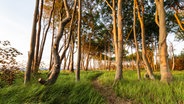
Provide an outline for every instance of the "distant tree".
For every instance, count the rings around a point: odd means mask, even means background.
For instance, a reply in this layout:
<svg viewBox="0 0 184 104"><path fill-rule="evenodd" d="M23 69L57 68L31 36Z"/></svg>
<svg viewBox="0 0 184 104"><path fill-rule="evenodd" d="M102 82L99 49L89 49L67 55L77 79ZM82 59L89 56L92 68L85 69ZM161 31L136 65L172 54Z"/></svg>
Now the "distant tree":
<svg viewBox="0 0 184 104"><path fill-rule="evenodd" d="M8 41L0 41L0 72L3 72L1 73L0 73L0 77L1 81L3 81L10 85L14 83L13 82L15 78L15 71L18 70L19 70L19 68L18 64L16 60L16 58L18 55L22 55L23 54L16 49L12 47L11 46L10 42Z"/></svg>

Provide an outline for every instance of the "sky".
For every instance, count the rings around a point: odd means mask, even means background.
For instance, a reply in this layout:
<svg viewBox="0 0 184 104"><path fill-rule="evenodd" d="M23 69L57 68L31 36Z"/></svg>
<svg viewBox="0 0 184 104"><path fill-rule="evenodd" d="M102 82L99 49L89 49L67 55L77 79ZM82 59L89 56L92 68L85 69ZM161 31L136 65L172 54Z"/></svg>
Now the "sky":
<svg viewBox="0 0 184 104"><path fill-rule="evenodd" d="M23 53L23 55L21 56L19 56L18 60L23 61L27 60L27 54L29 49L29 45L31 33L31 29L32 23L33 13L35 2L35 0L17 0L13 2L12 0L0 0L0 39L1 41L5 40L9 40L11 42L11 46L19 50L19 51Z"/></svg>
<svg viewBox="0 0 184 104"><path fill-rule="evenodd" d="M28 54L30 43L31 34L33 17L34 12L35 0L17 0L13 2L12 0L0 0L0 39L1 41L5 40L9 40L11 43L12 47L16 48L17 49L21 52L23 53L23 55L18 57L18 61L27 61ZM177 54L181 53L180 52L184 47L184 42L173 42L174 40L174 34L170 34L167 39L173 43L176 55ZM49 56L43 56L43 60L48 60Z"/></svg>
<svg viewBox="0 0 184 104"><path fill-rule="evenodd" d="M23 53L23 55L19 56L18 56L17 60L20 62L27 63L28 53L30 45L31 34L33 17L34 13L35 3L36 0L17 0L13 2L12 0L0 0L0 39L1 41L8 40L11 42L11 46L15 48L19 51ZM48 56L50 55L44 55L43 58L43 60L45 60L50 57ZM48 63L49 61L45 62Z"/></svg>

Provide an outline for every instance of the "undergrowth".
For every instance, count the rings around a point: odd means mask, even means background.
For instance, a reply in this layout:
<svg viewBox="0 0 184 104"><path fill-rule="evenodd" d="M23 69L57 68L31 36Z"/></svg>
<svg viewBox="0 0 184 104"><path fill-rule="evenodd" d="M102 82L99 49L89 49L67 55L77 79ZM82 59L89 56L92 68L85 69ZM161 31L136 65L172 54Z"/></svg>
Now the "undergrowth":
<svg viewBox="0 0 184 104"><path fill-rule="evenodd" d="M156 80L152 80L144 79L138 80L137 77L136 71L123 71L123 79L113 86L113 84L115 73L114 71L81 71L81 81L76 83L74 73L62 72L54 85L48 86L44 86L39 84L37 80L40 75L43 79L47 74L44 72L33 77L30 85L23 85L23 73L18 74L14 84L10 86L5 86L2 88L0 88L0 104L19 104L23 103L34 104L40 103L38 104L106 104L105 98L98 92L94 88L91 82L97 78L98 82L104 86L108 86L113 87L115 93L120 97L126 100L131 102L133 104L184 104L184 75L182 71L181 72L177 71L173 72L174 80L169 84L163 83L159 81L160 77L159 72L155 72ZM142 75L143 77L143 72Z"/></svg>
<svg viewBox="0 0 184 104"><path fill-rule="evenodd" d="M54 85L48 86L44 86L39 84L36 80L36 78L33 78L33 82L30 82L33 84L27 85L23 85L23 79L17 79L16 83L14 85L5 87L4 88L0 88L0 104L17 104L26 103L31 104L33 103L38 104L36 103L45 104L104 104L105 102L104 98L94 89L91 83L91 80L100 74L102 73L100 72L81 72L81 80L80 82L76 82L74 73L64 73L62 72L57 81Z"/></svg>
<svg viewBox="0 0 184 104"><path fill-rule="evenodd" d="M173 72L174 80L169 84L163 83L159 81L160 76L158 72L155 73L155 75L157 79L153 81L153 80L144 79L140 80L137 79L136 71L127 71L123 72L124 77L123 80L122 80L112 87L117 95L126 100L131 101L132 104L184 104L184 76L183 72ZM105 72L101 77L100 75L99 80L103 85L108 86L112 86L115 73L113 72Z"/></svg>

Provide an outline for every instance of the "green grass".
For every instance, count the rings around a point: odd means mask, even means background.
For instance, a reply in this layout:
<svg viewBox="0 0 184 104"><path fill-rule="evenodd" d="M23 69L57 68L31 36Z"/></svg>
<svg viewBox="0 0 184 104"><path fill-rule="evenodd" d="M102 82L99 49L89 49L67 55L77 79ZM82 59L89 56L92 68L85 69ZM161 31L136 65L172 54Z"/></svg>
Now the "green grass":
<svg viewBox="0 0 184 104"><path fill-rule="evenodd" d="M94 89L91 83L91 80L100 74L102 73L100 72L81 72L81 81L79 82L75 82L75 77L74 73L64 73L62 72L57 81L54 85L48 86L45 87L45 86L39 84L34 77L35 80L32 81L33 84L27 85L28 86L23 85L23 78L17 79L15 84L11 86L3 87L5 88L0 89L0 104L12 104L31 103L35 104L39 103L44 104L104 104L105 102L104 98Z"/></svg>
<svg viewBox="0 0 184 104"><path fill-rule="evenodd" d="M17 78L14 85L9 86L5 86L2 88L0 88L0 104L20 104L25 103L30 104L38 104L36 103L45 104L105 104L107 103L104 97L98 92L93 87L91 82L98 77L99 82L104 86L111 86L116 94L122 98L130 101L134 104L184 104L184 72L180 71L173 72L174 79L172 83L168 84L159 81L160 76L159 72L155 72L156 80L150 80L146 79L138 80L137 79L136 71L129 71L123 71L123 78L120 82L113 86L113 84L115 73L114 71L81 71L81 81L76 83L74 73L61 72L60 76L55 84L50 86L45 86L41 85L37 82L38 76L47 77L45 72L33 78L31 84L27 86L23 84L23 73L17 74ZM143 72L142 75L143 77Z"/></svg>
<svg viewBox="0 0 184 104"><path fill-rule="evenodd" d="M151 80L143 79L139 81L137 78L136 71L126 71L122 74L124 75L124 79L114 86L113 88L116 94L121 97L127 100L129 100L134 104L176 104L183 104L184 102L184 72L173 72L174 80L172 83L168 84L160 82L159 79L153 81ZM110 86L113 84L113 80L115 73L113 72L107 72L100 76L99 80L103 85ZM160 78L160 76L158 72L156 74L155 72L156 78Z"/></svg>

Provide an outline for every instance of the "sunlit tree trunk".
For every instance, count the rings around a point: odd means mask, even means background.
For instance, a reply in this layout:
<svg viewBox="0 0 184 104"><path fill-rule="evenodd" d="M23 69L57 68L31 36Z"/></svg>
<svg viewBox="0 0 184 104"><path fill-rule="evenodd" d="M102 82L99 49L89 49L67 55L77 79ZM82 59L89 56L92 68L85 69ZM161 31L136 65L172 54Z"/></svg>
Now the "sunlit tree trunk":
<svg viewBox="0 0 184 104"><path fill-rule="evenodd" d="M32 64L34 57L35 46L36 40L36 36L37 22L37 18L39 13L38 9L39 11L39 0L36 0L36 2L34 14L33 23L32 30L31 39L30 46L30 50L28 54L28 60L25 73L24 78L24 84L28 83L29 81L30 83L31 74L31 70Z"/></svg>
<svg viewBox="0 0 184 104"><path fill-rule="evenodd" d="M77 32L78 38L78 44L77 42L78 46L77 60L76 78L76 81L79 81L80 79L80 75L81 61L81 0L78 0L78 28Z"/></svg>
<svg viewBox="0 0 184 104"><path fill-rule="evenodd" d="M60 20L58 31L58 34L57 34L53 44L52 50L53 60L54 63L52 67L51 72L47 80L45 82L44 80L40 78L39 81L41 84L50 85L50 84L54 84L56 81L60 72L60 65L61 63L59 54L58 50L60 41L63 35L64 29L64 28L66 25L70 20L71 19L70 16L68 8L67 2L68 1L64 0L64 5L66 13L66 17L64 19Z"/></svg>
<svg viewBox="0 0 184 104"><path fill-rule="evenodd" d="M150 65L146 56L146 51L145 38L145 34L144 19L144 15L143 17L144 13L144 9L143 5L141 5L142 13L142 17L141 15L138 3L136 0L136 6L138 10L137 9L138 14L139 22L140 20L141 30L142 44L142 57L146 68L147 74L148 74L150 79L155 79L154 74L153 76L153 72L151 68L151 65Z"/></svg>
<svg viewBox="0 0 184 104"><path fill-rule="evenodd" d="M168 82L172 81L172 75L169 68L168 59L167 47L166 40L167 35L166 28L165 14L164 5L164 0L156 0L156 6L158 11L159 19L159 49L160 61L160 65L161 81L164 82Z"/></svg>
<svg viewBox="0 0 184 104"><path fill-rule="evenodd" d="M175 61L174 50L173 45L170 41L170 45L171 44L169 48L171 48L169 50L171 55L172 61L172 68L171 66L172 69L171 70L173 71L175 67Z"/></svg>
<svg viewBox="0 0 184 104"><path fill-rule="evenodd" d="M115 78L115 81L122 79L122 66L123 52L123 27L122 23L123 25L122 21L123 17L122 19L122 0L118 0L118 9L117 14L118 12L117 16L118 14L118 20L117 18L118 22L118 46L117 57L116 55L117 59L117 63L116 66L117 66Z"/></svg>
<svg viewBox="0 0 184 104"><path fill-rule="evenodd" d="M139 50L137 49L139 49L137 40L136 27L136 0L134 0L134 8L132 9L134 9L133 13L134 19L133 25L134 37L134 41L136 49L136 65L137 71L138 79L141 79L140 66L139 67L140 61Z"/></svg>
<svg viewBox="0 0 184 104"><path fill-rule="evenodd" d="M117 37L118 39L117 32L117 24L116 20L117 22L116 16L117 14L116 13L115 0L112 0L112 5L111 7L110 3L106 0L105 1L109 7L110 7L112 11L113 25L113 42L114 46L115 50L114 48L115 52L115 56L116 56L117 56L118 46ZM115 57L115 61L117 58Z"/></svg>

